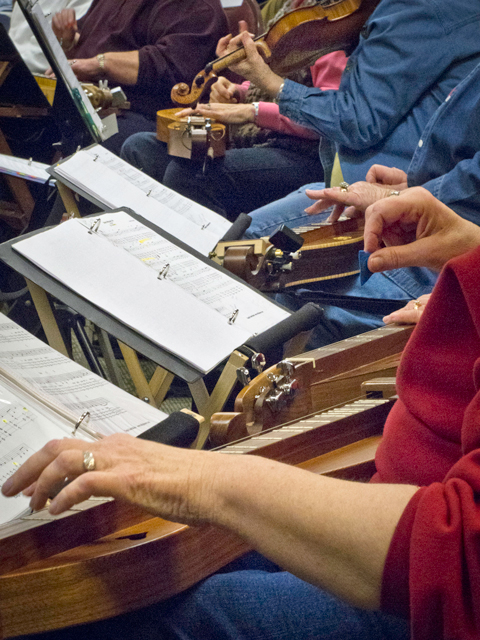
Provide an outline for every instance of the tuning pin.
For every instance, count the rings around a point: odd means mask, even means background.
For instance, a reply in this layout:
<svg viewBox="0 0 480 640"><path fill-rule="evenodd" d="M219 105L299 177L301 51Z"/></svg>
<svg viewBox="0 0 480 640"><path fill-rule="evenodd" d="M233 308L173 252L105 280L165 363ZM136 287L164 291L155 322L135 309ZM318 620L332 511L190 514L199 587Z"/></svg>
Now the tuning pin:
<svg viewBox="0 0 480 640"><path fill-rule="evenodd" d="M251 360L252 366L258 373L262 372L266 364L266 360L264 354L260 353L256 353L256 354L252 356Z"/></svg>
<svg viewBox="0 0 480 640"><path fill-rule="evenodd" d="M251 381L251 378L248 369L247 369L243 367L239 367L236 372L237 376L237 379L242 386L243 387L247 386Z"/></svg>

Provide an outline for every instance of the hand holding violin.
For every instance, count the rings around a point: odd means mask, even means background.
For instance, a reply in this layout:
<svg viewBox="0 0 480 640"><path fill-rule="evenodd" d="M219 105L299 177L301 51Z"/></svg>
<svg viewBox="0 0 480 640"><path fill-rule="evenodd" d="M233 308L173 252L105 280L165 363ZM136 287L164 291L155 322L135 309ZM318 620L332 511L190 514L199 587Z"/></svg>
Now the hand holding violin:
<svg viewBox="0 0 480 640"><path fill-rule="evenodd" d="M246 57L241 61L229 66L231 70L254 83L258 87L266 91L271 98L274 98L278 93L283 82L283 78L272 71L263 58L251 36L247 31L243 31L237 37L230 39L225 51L226 54L242 46L244 47Z"/></svg>

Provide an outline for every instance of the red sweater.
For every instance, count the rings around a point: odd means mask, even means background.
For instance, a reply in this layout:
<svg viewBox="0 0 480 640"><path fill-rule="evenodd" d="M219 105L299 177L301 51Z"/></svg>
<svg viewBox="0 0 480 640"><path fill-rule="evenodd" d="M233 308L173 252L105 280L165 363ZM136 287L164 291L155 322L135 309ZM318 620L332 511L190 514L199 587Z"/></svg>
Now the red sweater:
<svg viewBox="0 0 480 640"><path fill-rule="evenodd" d="M79 22L80 39L77 45L67 53L69 58L89 58L101 53L110 52L139 51L139 71L137 85L126 85L124 89L133 109L154 117L157 110L171 106L170 92L175 83L182 82L191 83L194 77L209 62L215 58L215 48L218 40L228 32L226 18L219 0L94 0L88 12Z"/></svg>
<svg viewBox="0 0 480 640"><path fill-rule="evenodd" d="M480 248L448 263L441 275L427 308L406 349L398 375L399 399L388 418L382 443L377 455L378 482L419 484L421 488L409 503L398 525L390 547L384 573L382 603L384 610L411 617L412 640L468 640L480 637L480 294L479 279Z"/></svg>

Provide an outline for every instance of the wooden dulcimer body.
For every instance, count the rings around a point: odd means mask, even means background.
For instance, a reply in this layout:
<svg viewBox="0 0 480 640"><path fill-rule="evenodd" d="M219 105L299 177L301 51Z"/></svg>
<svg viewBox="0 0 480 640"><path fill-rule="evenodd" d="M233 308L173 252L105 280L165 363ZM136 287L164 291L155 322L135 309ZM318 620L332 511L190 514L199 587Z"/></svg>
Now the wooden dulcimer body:
<svg viewBox="0 0 480 640"><path fill-rule="evenodd" d="M111 617L170 597L190 587L248 550L244 542L233 535L210 526L190 527L164 521L130 505L105 500L85 503L63 517L53 518L43 511L11 522L0 528L0 639L40 632ZM371 463L391 401L382 399L358 400L347 406L342 400L334 401L332 388L329 392L329 409L317 415L315 407L323 404L305 389L298 395L299 409L294 409L295 399L289 405L290 419L283 408L251 437L236 442L221 450L226 454L256 454L300 466L315 472L363 480L371 471ZM343 343L343 351L316 358L317 376L307 372L313 360L298 361L298 384L321 385L322 377L341 379L351 361L357 371L355 384L357 389L364 354L375 352L384 363L376 367L383 374L387 358L395 358L410 331L398 328L383 336L376 346L373 338L364 343L354 344L351 359L348 353L347 344ZM250 389L236 403L247 408ZM219 414L211 422L225 423L225 414ZM355 397L348 382L343 396ZM371 355L369 369L375 368Z"/></svg>
<svg viewBox="0 0 480 640"><path fill-rule="evenodd" d="M184 117L178 117L179 108L171 108L158 111L156 118L156 131L157 139L167 144L169 154L181 157L192 157L183 152L175 152L175 142L181 148L191 151L197 140L205 147L205 153L210 149L211 158L224 157L227 144L227 127L223 124L200 116Z"/></svg>
<svg viewBox="0 0 480 640"><path fill-rule="evenodd" d="M235 400L234 412L217 413L211 420L210 440L213 445L219 446L237 439L258 434L265 430L335 406L340 403L348 402L362 395L362 384L374 378L395 376L402 352L413 330L414 325L389 325L285 360L263 371L244 387Z"/></svg>
<svg viewBox="0 0 480 640"><path fill-rule="evenodd" d="M358 252L363 248L363 219L345 219L332 224L321 224L293 229L302 237L304 242L300 250L292 255L273 246L266 238L219 243L215 249L216 256L224 267L261 291L279 291L309 283L359 274Z"/></svg>

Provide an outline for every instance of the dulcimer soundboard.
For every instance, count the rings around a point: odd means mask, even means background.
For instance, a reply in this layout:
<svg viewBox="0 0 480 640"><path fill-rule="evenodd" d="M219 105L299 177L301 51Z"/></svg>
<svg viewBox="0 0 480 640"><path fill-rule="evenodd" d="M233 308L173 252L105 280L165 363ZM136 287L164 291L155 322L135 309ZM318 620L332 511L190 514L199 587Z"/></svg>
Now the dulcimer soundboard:
<svg viewBox="0 0 480 640"><path fill-rule="evenodd" d="M0 639L61 628L107 618L163 600L183 591L247 551L246 543L232 534L211 526L190 527L165 521L131 505L109 500L94 499L86 502L60 517L52 517L45 510L14 520L0 528ZM380 398L366 399L357 397L363 357L369 353L367 378L374 370L382 375L387 370L394 370L398 357L411 332L411 327L387 327L378 331L378 342L370 331L365 340L348 340L309 354L294 363L296 380L300 383L297 409L294 392L279 411L273 412L261 426L257 412L254 433L229 444L220 450L227 455L260 455L317 472L363 481L371 474L373 458L392 400ZM343 385L342 398L350 396L350 402L332 398L332 386L325 400L315 399L325 380L348 380L348 367L353 371L354 384ZM247 389L237 401L237 406L247 408L252 389ZM218 414L211 422L225 424L225 414ZM376 368L371 354L376 354L380 363ZM246 425L251 414L248 409L244 416ZM269 381L278 392L278 381ZM317 410L323 404L329 408Z"/></svg>

